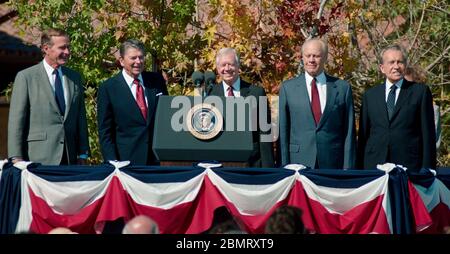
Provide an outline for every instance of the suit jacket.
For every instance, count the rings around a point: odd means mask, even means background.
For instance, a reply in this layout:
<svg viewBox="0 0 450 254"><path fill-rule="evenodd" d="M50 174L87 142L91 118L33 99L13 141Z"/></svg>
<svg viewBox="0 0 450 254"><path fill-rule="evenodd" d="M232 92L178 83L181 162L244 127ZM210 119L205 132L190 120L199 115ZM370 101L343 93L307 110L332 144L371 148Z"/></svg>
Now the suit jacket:
<svg viewBox="0 0 450 254"><path fill-rule="evenodd" d="M168 94L164 79L161 74L157 73L143 72L142 76L145 88L145 95L148 103L147 120L143 118L137 103L132 94L121 72L107 80L101 85L98 91L97 115L99 136L102 155L105 161L112 160L118 160L123 161L128 160L133 164L137 165L156 164L156 160L152 150L153 127L155 123L155 113L158 101L158 96Z"/></svg>
<svg viewBox="0 0 450 254"><path fill-rule="evenodd" d="M325 108L317 127L314 120L306 85L305 75L288 80L283 83L280 90L279 107L280 140L282 165L297 163L314 169L317 160L318 168L329 168L333 169L354 168L356 151L354 119L354 109L351 86L346 81L327 75L326 80L327 91Z"/></svg>
<svg viewBox="0 0 450 254"><path fill-rule="evenodd" d="M260 134L268 135L268 133L261 131L259 125L259 119L257 131L252 132L253 140L253 151L251 156L248 162L250 167L265 167L270 168L274 167L273 148L272 142L260 142ZM240 84L240 96L244 97L253 96L258 100L260 96L267 96L263 88L258 86L252 85L246 82L241 79ZM207 95L221 96L225 96L223 89L222 83L213 86ZM267 102L268 107L266 111L268 121L270 121L270 110L269 105ZM259 107L258 110L259 113Z"/></svg>
<svg viewBox="0 0 450 254"><path fill-rule="evenodd" d="M27 160L38 162L47 165L59 165L65 151L69 164L76 164L78 154L88 154L89 146L83 87L80 74L62 65L63 80L68 97L64 117L60 113L43 62L18 72L14 82L9 115L8 130L8 157L20 156Z"/></svg>
<svg viewBox="0 0 450 254"><path fill-rule="evenodd" d="M432 96L429 88L424 85L408 81L404 79L394 110L391 120L389 122L385 97L385 84L381 84L366 91L363 97L362 103L358 141L358 167L368 169L376 168L376 165L390 162L402 165L409 169L416 170L422 168L436 168L435 126L434 126Z"/></svg>

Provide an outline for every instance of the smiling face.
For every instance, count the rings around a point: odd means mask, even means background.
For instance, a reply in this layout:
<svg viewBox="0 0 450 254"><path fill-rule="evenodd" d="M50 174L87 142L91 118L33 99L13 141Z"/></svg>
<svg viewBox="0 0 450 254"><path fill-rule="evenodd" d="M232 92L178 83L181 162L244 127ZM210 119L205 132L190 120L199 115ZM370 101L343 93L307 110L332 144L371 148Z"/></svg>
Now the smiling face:
<svg viewBox="0 0 450 254"><path fill-rule="evenodd" d="M54 68L56 68L65 64L68 60L70 56L70 45L69 38L66 36L52 36L50 42L45 44L44 44L42 48L45 54L45 59L48 64Z"/></svg>
<svg viewBox="0 0 450 254"><path fill-rule="evenodd" d="M130 47L125 50L123 57L120 57L120 63L123 68L127 74L134 78L137 78L139 74L143 71L145 63L145 57L142 51L139 49L132 47Z"/></svg>
<svg viewBox="0 0 450 254"><path fill-rule="evenodd" d="M401 51L393 49L390 49L385 51L382 57L382 62L380 65L380 69L381 71L391 83L395 83L402 79L403 77L406 65L405 57Z"/></svg>
<svg viewBox="0 0 450 254"><path fill-rule="evenodd" d="M217 60L217 71L219 75L225 83L231 86L238 79L239 73L239 66L236 60L236 56L231 52L230 52L220 56Z"/></svg>
<svg viewBox="0 0 450 254"><path fill-rule="evenodd" d="M312 40L305 43L302 48L302 57L305 71L310 75L314 77L318 75L323 71L326 60L327 59L326 52L324 52L323 46L321 42L317 40Z"/></svg>

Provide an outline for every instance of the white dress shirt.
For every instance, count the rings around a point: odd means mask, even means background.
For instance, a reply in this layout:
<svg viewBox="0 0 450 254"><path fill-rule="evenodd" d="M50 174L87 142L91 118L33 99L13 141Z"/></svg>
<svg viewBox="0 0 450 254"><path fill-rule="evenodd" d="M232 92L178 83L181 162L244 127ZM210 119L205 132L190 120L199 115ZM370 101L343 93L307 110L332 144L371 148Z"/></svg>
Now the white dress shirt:
<svg viewBox="0 0 450 254"><path fill-rule="evenodd" d="M404 79L402 79L396 83L395 84L391 83L388 79L386 79L385 96L385 101L387 102L388 97L390 90L393 85L396 85L397 87L396 91L395 92L395 103L396 103L402 86L403 80Z"/></svg>
<svg viewBox="0 0 450 254"><path fill-rule="evenodd" d="M126 82L129 87L134 98L136 101L136 86L133 84L134 78L127 74L125 70L123 68L122 73L122 74ZM140 86L142 86L144 92L144 96L147 107L148 105L147 97L145 95L145 87L143 84L143 79L141 74L139 74L138 79L140 83Z"/></svg>
<svg viewBox="0 0 450 254"><path fill-rule="evenodd" d="M323 114L326 104L326 96L327 94L326 77L323 71L322 73L317 76L316 77L316 86L318 91L320 103L321 111ZM306 72L305 73L305 78L307 90L310 102L311 102L312 98L311 93L311 83L313 79L313 77Z"/></svg>
<svg viewBox="0 0 450 254"><path fill-rule="evenodd" d="M49 65L44 58L43 63L44 67L51 86L53 93L55 93L55 83L56 75L52 72L54 72L54 68ZM64 95L64 99L66 107L68 106L68 91L67 82L65 82L65 76L63 76L60 66L58 69L58 73L60 77L61 83L62 81L62 86Z"/></svg>
<svg viewBox="0 0 450 254"><path fill-rule="evenodd" d="M240 97L240 77L238 77L238 78L233 85L233 89L234 97ZM228 87L230 86L223 81L222 82L223 88L225 97L229 97L228 94Z"/></svg>

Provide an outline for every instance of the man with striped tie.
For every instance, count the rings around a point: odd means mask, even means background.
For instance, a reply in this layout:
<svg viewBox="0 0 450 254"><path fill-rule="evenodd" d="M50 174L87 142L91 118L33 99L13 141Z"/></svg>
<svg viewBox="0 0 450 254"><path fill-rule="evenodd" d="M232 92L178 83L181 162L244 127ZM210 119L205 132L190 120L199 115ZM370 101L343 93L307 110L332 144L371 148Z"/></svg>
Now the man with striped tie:
<svg viewBox="0 0 450 254"><path fill-rule="evenodd" d="M436 168L436 152L434 118L431 90L425 85L403 79L407 61L407 56L403 48L398 45L392 45L383 49L380 56L380 69L386 78L384 83L371 88L365 92L362 101L358 142L358 168L373 169L379 164L390 162L404 166L410 170L418 170L422 168Z"/></svg>

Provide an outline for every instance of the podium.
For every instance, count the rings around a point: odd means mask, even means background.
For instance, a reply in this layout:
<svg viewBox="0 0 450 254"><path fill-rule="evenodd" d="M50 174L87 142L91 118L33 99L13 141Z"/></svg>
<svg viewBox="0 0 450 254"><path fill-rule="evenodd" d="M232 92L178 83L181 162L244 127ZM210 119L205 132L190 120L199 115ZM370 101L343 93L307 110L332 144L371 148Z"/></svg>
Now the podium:
<svg viewBox="0 0 450 254"><path fill-rule="evenodd" d="M252 107L239 108L239 105L228 100L236 99L213 96L204 97L192 96L161 96L156 110L153 143L153 151L162 166L191 166L195 163L206 161L217 161L227 167L248 167L248 161L254 149L251 127Z"/></svg>

